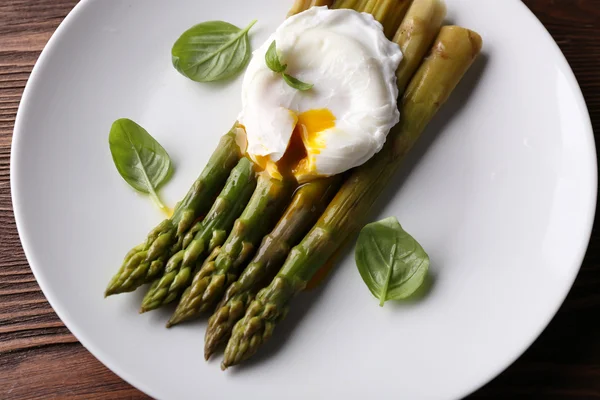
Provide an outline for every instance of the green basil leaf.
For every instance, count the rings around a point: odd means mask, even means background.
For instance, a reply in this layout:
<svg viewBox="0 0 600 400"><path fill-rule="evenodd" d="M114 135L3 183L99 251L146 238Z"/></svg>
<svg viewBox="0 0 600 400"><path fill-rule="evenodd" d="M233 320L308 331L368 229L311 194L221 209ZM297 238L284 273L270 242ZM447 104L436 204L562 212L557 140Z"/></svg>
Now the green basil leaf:
<svg viewBox="0 0 600 400"><path fill-rule="evenodd" d="M165 150L145 129L130 119L123 118L115 121L112 125L109 136L109 145L113 160L118 171L125 181L137 191L149 194L161 209L167 209L160 200L156 192L170 177L173 171L171 159Z"/></svg>
<svg viewBox="0 0 600 400"><path fill-rule="evenodd" d="M183 75L195 81L206 82L226 79L240 72L246 66L251 54L248 30L256 23L255 19L243 30L233 25L223 21L211 21L198 24L184 32L174 44L172 50L172 62L175 68Z"/></svg>
<svg viewBox="0 0 600 400"><path fill-rule="evenodd" d="M315 85L311 84L305 83L289 75L284 73L283 78L287 84L291 87L301 91L305 91L310 89Z"/></svg>
<svg viewBox="0 0 600 400"><path fill-rule="evenodd" d="M303 91L309 90L314 86L312 84L305 83L283 72L287 69L287 64L282 65L278 55L276 45L276 41L274 40L269 47L265 55L265 62L269 69L276 73L281 73L285 82L291 87L298 90Z"/></svg>
<svg viewBox="0 0 600 400"><path fill-rule="evenodd" d="M276 48L276 41L274 40L271 44L268 50L265 55L265 59L267 67L274 72L278 73L282 73L287 69L287 64L282 65L278 56Z"/></svg>
<svg viewBox="0 0 600 400"><path fill-rule="evenodd" d="M403 229L395 217L392 217L366 225L361 231L358 238L355 253L355 258L360 275L373 295L379 299L381 307L388 300L404 299L413 294L423 283L427 274L430 262L427 254L418 242Z"/></svg>

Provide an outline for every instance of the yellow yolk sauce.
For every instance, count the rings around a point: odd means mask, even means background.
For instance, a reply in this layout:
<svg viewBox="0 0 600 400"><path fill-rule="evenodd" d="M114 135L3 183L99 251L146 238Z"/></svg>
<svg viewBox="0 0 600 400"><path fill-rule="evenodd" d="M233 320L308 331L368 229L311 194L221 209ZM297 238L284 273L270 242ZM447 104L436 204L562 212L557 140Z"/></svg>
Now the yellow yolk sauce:
<svg viewBox="0 0 600 400"><path fill-rule="evenodd" d="M325 148L325 141L320 137L320 133L335 126L336 117L327 109L313 109L296 115L297 121L286 150L282 158L276 162L271 161L268 156L254 156L255 162L272 177L276 179L283 179L284 176L288 177L293 176L298 182L304 182L308 180L312 177L317 177L314 164L314 155L319 154L321 150Z"/></svg>
<svg viewBox="0 0 600 400"><path fill-rule="evenodd" d="M299 182L304 182L317 176L316 171L314 155L319 154L321 150L325 148L325 142L320 135L323 131L335 127L336 117L327 109L314 109L305 112L298 115L298 121L294 133L300 135L307 155L297 163L293 170L293 174Z"/></svg>
<svg viewBox="0 0 600 400"><path fill-rule="evenodd" d="M328 129L335 127L336 117L327 109L315 109L304 112L298 115L298 121L296 126L296 130L301 129L302 140L306 148L311 149L311 153L318 154L320 149L325 149L325 142L320 138L319 134Z"/></svg>

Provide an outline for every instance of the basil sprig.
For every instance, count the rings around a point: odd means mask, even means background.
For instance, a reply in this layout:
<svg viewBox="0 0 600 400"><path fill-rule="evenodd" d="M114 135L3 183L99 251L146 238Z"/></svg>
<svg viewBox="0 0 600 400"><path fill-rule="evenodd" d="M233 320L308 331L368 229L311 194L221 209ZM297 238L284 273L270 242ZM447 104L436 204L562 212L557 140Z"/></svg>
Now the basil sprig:
<svg viewBox="0 0 600 400"><path fill-rule="evenodd" d="M274 40L269 47L269 48L265 55L265 62L269 69L276 73L282 74L284 81L291 87L298 90L303 91L310 90L313 86L313 84L305 83L290 75L285 72L287 68L287 64L282 64L279 58L276 47L276 41Z"/></svg>

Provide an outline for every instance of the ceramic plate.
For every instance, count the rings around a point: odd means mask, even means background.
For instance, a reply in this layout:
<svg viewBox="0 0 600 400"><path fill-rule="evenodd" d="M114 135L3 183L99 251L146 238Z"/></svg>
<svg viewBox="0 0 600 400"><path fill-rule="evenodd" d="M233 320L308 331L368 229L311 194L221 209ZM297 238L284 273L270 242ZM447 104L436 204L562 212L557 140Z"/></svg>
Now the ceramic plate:
<svg viewBox="0 0 600 400"><path fill-rule="evenodd" d="M114 167L108 147L108 133L113 120L129 116L149 130L172 155L177 172L161 194L170 205L181 198L205 164L220 135L226 132L239 113L241 77L223 84L199 84L182 77L171 65L170 48L181 32L201 21L220 19L242 26L258 18L250 39L256 49L284 18L293 0L239 0L117 1L83 0L64 21L40 57L23 95L14 132L11 173L14 209L23 246L32 269L44 293L65 324L94 355L125 380L158 399L227 398L261 399L352 398L457 399L480 387L507 367L533 342L554 315L574 281L586 250L594 215L597 185L595 149L588 112L572 71L548 33L520 1L448 0L449 21L477 30L484 39L484 52L433 122L379 202L371 220L395 215L431 256L433 284L428 295L418 301L387 304L381 309L362 281L349 251L323 286L296 299L286 320L279 326L272 341L246 366L221 372L218 358L206 364L202 356L205 320L168 330L163 327L172 309L137 315L143 291L103 299L103 290L125 254L163 217L148 199L135 193L124 183Z"/></svg>

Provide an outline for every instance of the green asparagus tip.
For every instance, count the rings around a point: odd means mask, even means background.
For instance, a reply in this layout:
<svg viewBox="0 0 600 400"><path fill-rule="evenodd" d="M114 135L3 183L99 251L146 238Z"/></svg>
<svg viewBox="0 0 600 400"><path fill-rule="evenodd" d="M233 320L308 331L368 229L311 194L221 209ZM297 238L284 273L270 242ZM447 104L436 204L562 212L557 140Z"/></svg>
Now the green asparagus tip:
<svg viewBox="0 0 600 400"><path fill-rule="evenodd" d="M227 341L236 322L243 317L246 310L246 305L247 301L240 299L240 295L231 298L223 305L218 308L209 319L205 337L205 341L204 352L207 359L223 344ZM236 286L232 285L231 289Z"/></svg>
<svg viewBox="0 0 600 400"><path fill-rule="evenodd" d="M133 287L129 286L123 286L122 281L121 284L117 283L113 283L108 286L105 290L104 295L105 298L114 295L134 291L137 287L138 286Z"/></svg>
<svg viewBox="0 0 600 400"><path fill-rule="evenodd" d="M263 343L271 337L276 325L286 315L289 302L298 289L295 285L282 276L277 275L269 286L261 290L247 308L245 315L235 324L230 338L225 350L222 368L238 364L254 355Z"/></svg>
<svg viewBox="0 0 600 400"><path fill-rule="evenodd" d="M205 361L206 360L208 361L215 351L215 345L214 347L213 343L208 343L208 341L205 345L204 352Z"/></svg>
<svg viewBox="0 0 600 400"><path fill-rule="evenodd" d="M182 322L180 318L175 318L173 317L167 322L166 327L169 328L170 328L179 323Z"/></svg>
<svg viewBox="0 0 600 400"><path fill-rule="evenodd" d="M204 355L207 362L215 352L219 346L223 338L224 330L216 328L215 325L219 326L218 322L219 322L218 316L223 314L222 310L223 308L228 309L227 307L221 307L209 318L208 325L205 335Z"/></svg>
<svg viewBox="0 0 600 400"><path fill-rule="evenodd" d="M214 336L216 335L209 336L207 335L205 340L204 355L206 360L209 360L211 356L215 353L219 346L222 342L223 336ZM209 333L208 330L207 333Z"/></svg>
<svg viewBox="0 0 600 400"><path fill-rule="evenodd" d="M179 316L173 315L169 320L166 325L167 328L170 328L180 323L184 322L193 319L185 316Z"/></svg>
<svg viewBox="0 0 600 400"><path fill-rule="evenodd" d="M169 322L170 325L175 325L187 321L192 320L200 314L195 311L195 307L190 310L186 309L182 311L183 308L187 307L187 304L183 304L185 297L185 293L180 303L177 307Z"/></svg>
<svg viewBox="0 0 600 400"><path fill-rule="evenodd" d="M153 300L151 301L143 301L140 308L140 314L143 313L150 311L155 310L159 308L163 305L162 301L158 300Z"/></svg>
<svg viewBox="0 0 600 400"><path fill-rule="evenodd" d="M237 322L233 330L232 335L226 347L222 365L222 369L238 364L254 355L258 349L272 334L275 324L274 322L267 319L271 310L272 315L272 306L269 311L265 312L264 305L259 302L255 302L249 308L246 318Z"/></svg>

